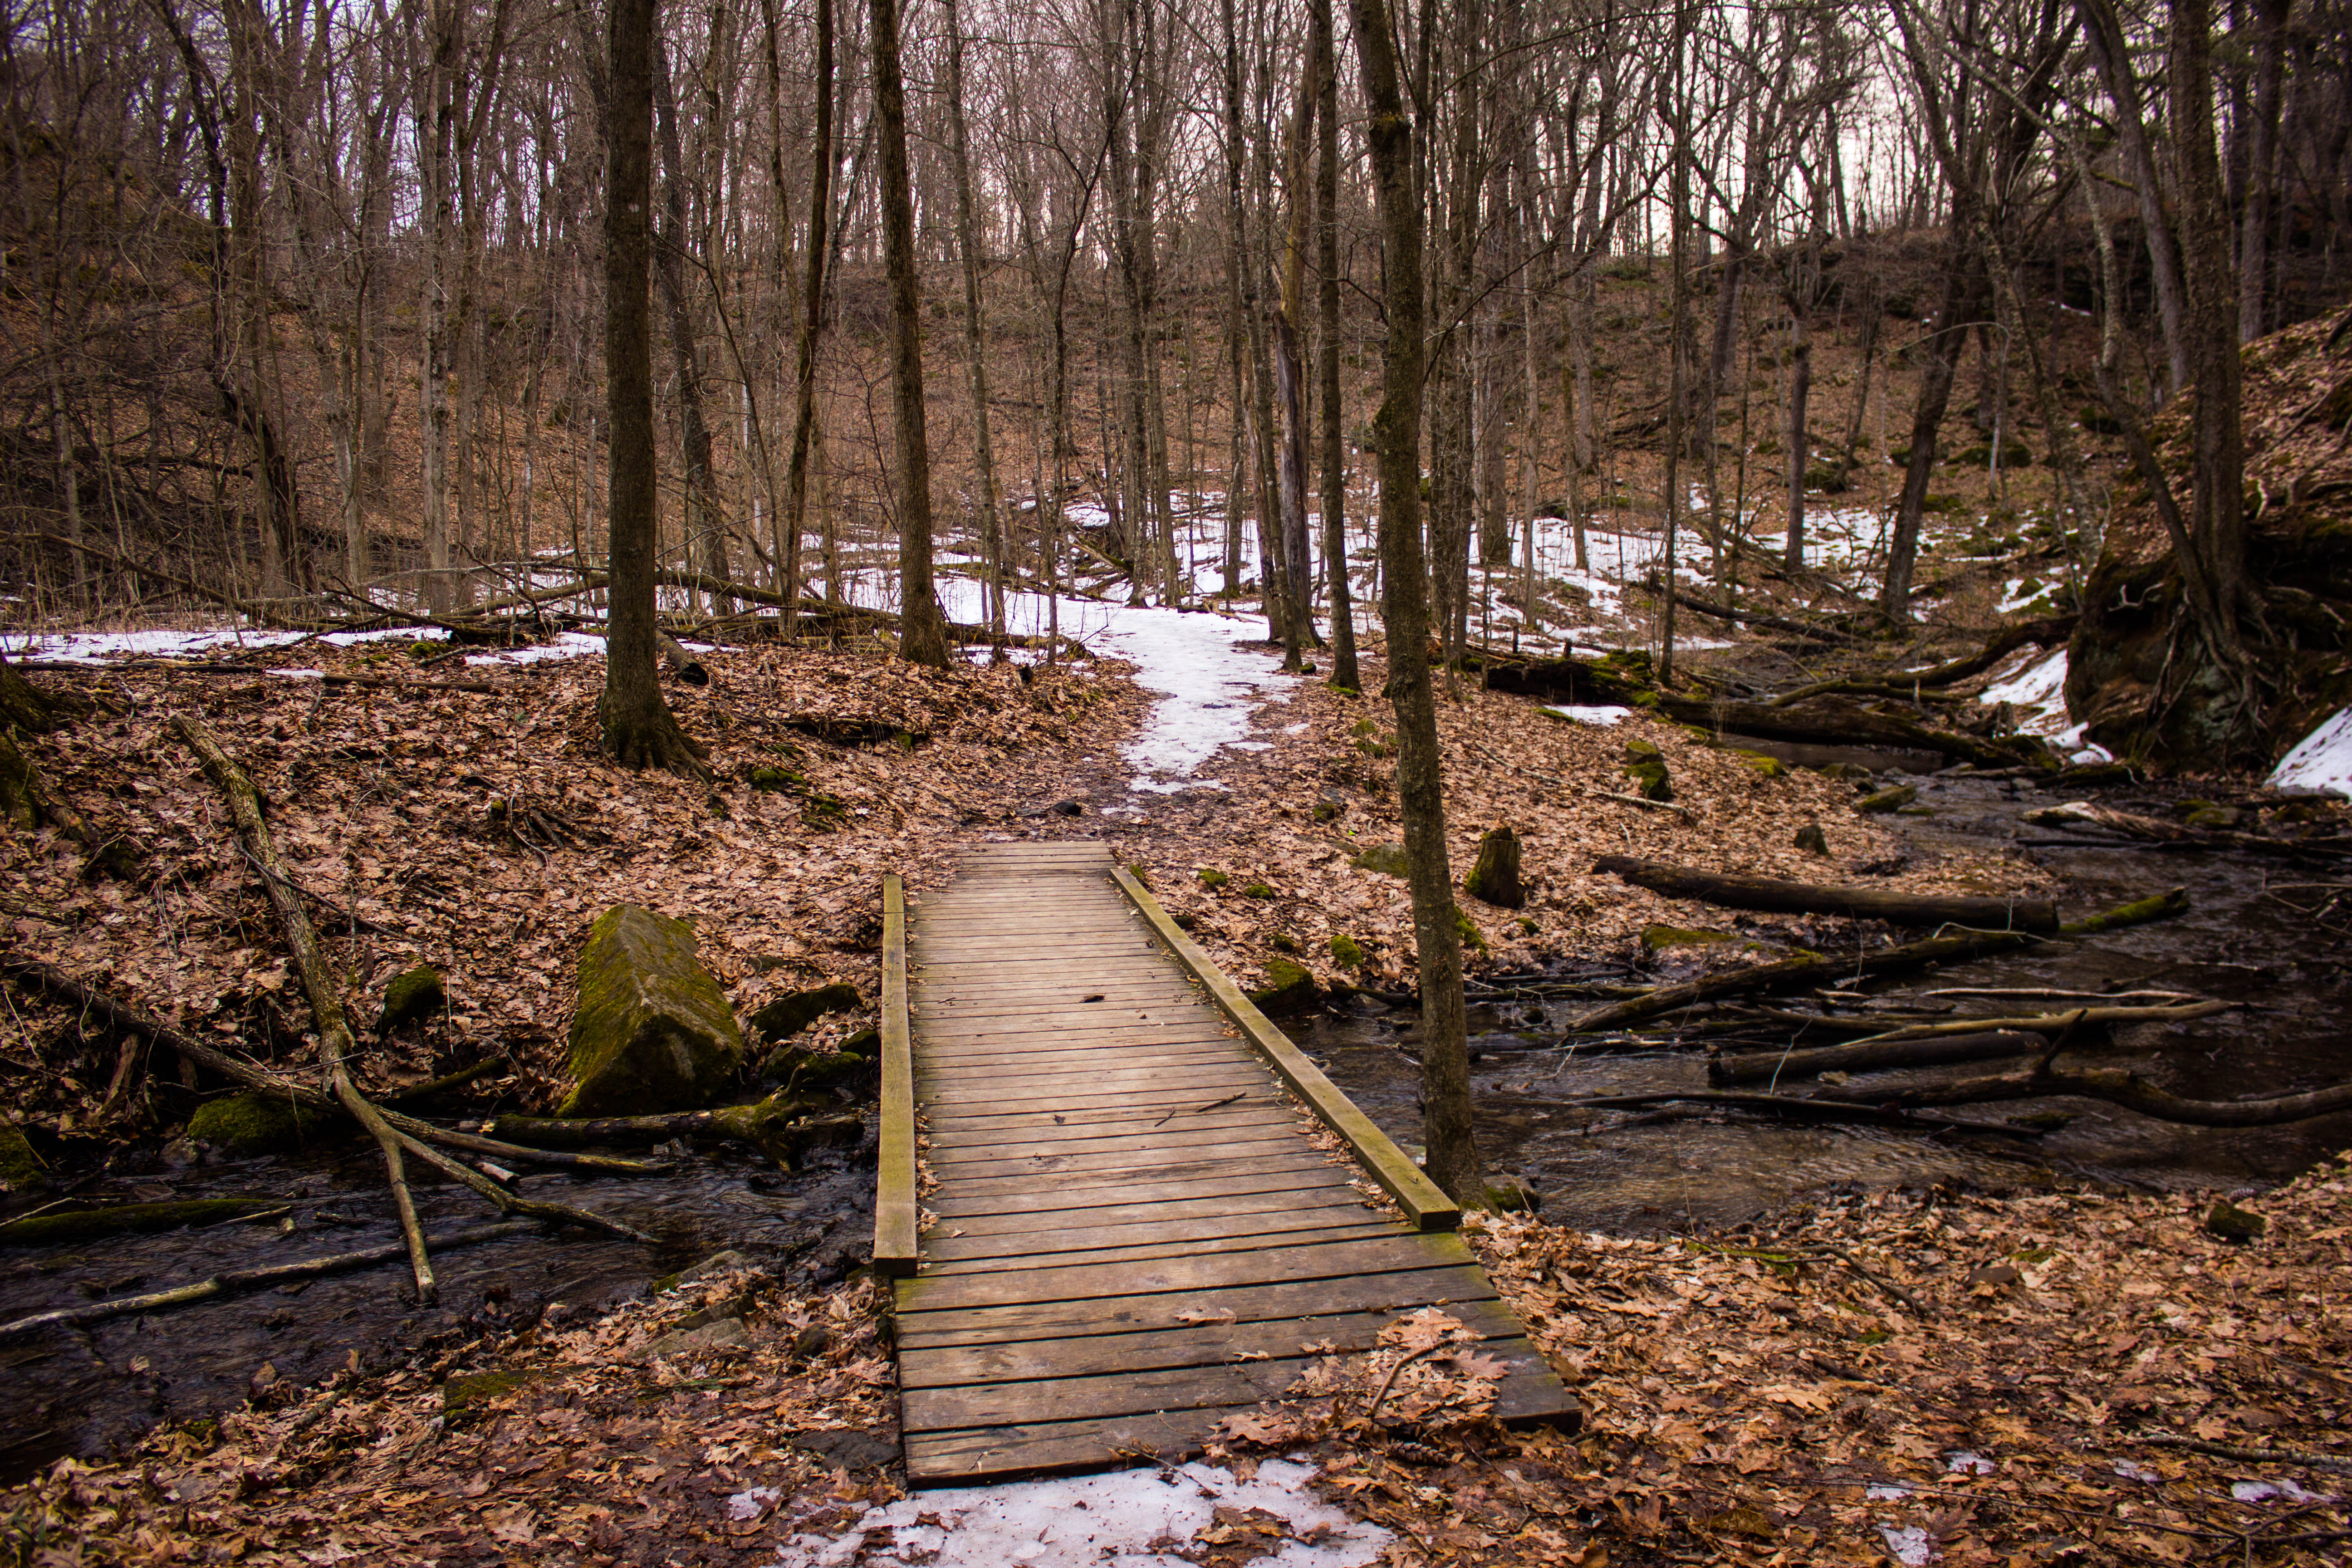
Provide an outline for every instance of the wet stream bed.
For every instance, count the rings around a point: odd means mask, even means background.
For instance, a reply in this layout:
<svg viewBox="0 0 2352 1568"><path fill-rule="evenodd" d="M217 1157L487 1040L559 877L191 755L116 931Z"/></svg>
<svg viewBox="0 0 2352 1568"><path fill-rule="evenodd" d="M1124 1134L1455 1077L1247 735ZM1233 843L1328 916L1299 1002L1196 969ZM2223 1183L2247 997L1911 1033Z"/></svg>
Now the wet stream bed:
<svg viewBox="0 0 2352 1568"><path fill-rule="evenodd" d="M392 1263L79 1327L48 1327L0 1343L0 1485L63 1455L90 1457L116 1450L162 1418L196 1419L310 1385L340 1371L434 1366L441 1353L493 1331L570 1322L647 1293L654 1281L730 1248L810 1284L835 1279L870 1255L874 1163L871 1130L861 1150L814 1152L803 1173L791 1174L747 1152L715 1147L678 1154L665 1174L576 1178L562 1173L525 1173L519 1190L613 1215L658 1238L654 1247L576 1229L536 1229L434 1253L439 1300L420 1310L405 1264ZM181 1169L133 1169L77 1192L78 1205L215 1197L268 1198L291 1205L284 1216L43 1249L0 1250L0 1320L395 1241L400 1236L381 1164L372 1149L341 1142L314 1152ZM428 1237L495 1221L479 1198L409 1164L412 1187Z"/></svg>
<svg viewBox="0 0 2352 1568"><path fill-rule="evenodd" d="M2352 1112L2268 1128L2221 1129L2168 1124L2096 1100L2021 1100L1958 1107L1942 1114L1986 1122L2063 1115L2063 1125L2032 1137L1936 1136L1856 1125L1802 1125L1745 1114L1586 1110L1560 1103L1574 1097L1707 1089L1705 1040L1640 1054L1584 1054L1560 1048L1561 1027L1593 1001L1552 1000L1472 1007L1472 1077L1481 1151L1494 1177L1516 1176L1541 1196L1544 1217L1568 1226L1621 1232L1705 1230L1735 1225L1822 1193L1960 1180L1992 1191L2082 1179L2159 1190L2259 1191L2352 1145ZM2352 972L2343 940L2267 892L2272 884L2346 877L2283 858L2071 847L2021 849L2055 878L2063 918L2071 920L2177 886L2189 893L2189 911L2168 921L1866 984L1859 989L1885 999L1950 987L2186 991L2241 1005L2194 1022L2127 1024L2067 1055L2068 1063L2133 1068L2184 1097L2231 1100L2305 1089L2352 1077ZM1347 1092L1406 1148L1420 1144L1418 1015L1357 998L1343 1011L1293 1021L1292 1032ZM1935 815L1894 819L1919 856L2057 836L2020 823L2021 812L2070 799L2009 780L1919 777L1919 802ZM2021 998L1942 998L1961 1015L2059 1012L2069 1004ZM1717 911L1709 925L1769 930L1776 919ZM1916 1070L1854 1076L1849 1087L1920 1080ZM1926 1070L1944 1077L1985 1073L2018 1064L1995 1062ZM1769 999L1781 1008L1817 1012L1817 998L1801 992ZM1852 871L1825 865L1820 881L1849 880ZM1806 1093L1811 1079L1780 1085L1782 1092ZM1888 766L1895 758L1839 757ZM1817 1030L1803 1044L1832 1043Z"/></svg>

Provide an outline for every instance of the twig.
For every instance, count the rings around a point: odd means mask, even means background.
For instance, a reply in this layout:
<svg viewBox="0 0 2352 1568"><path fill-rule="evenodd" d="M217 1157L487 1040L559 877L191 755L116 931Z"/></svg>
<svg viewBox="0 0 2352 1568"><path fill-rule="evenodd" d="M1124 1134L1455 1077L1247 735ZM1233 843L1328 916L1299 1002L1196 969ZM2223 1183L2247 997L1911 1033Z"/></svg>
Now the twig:
<svg viewBox="0 0 2352 1568"><path fill-rule="evenodd" d="M1237 1093L1198 1106L1179 1108L1167 1113L1152 1124L1155 1129L1178 1114L1199 1113L1209 1111L1235 1102L1244 1098L1244 1093Z"/></svg>
<svg viewBox="0 0 2352 1568"><path fill-rule="evenodd" d="M405 1241L261 1268L230 1271L197 1282L157 1291L48 1310L0 1325L0 1340L19 1336L53 1325L75 1326L195 1302L243 1289L347 1271L401 1258L406 1250ZM444 1250L519 1233L532 1228L523 1222L510 1221L467 1228L433 1238L432 1246Z"/></svg>
<svg viewBox="0 0 2352 1568"><path fill-rule="evenodd" d="M2275 1463L2352 1474L2352 1456L2332 1455L2310 1451L2219 1443L2160 1433L2137 1436L2134 1440L2143 1445L2179 1448L2216 1457L2259 1463Z"/></svg>
<svg viewBox="0 0 2352 1568"><path fill-rule="evenodd" d="M1369 1428L1376 1421L1378 1414L1399 1375L1406 1365L1444 1347L1448 1342L1442 1341L1437 1343L1421 1347L1407 1353L1391 1367L1367 1411L1363 1420Z"/></svg>

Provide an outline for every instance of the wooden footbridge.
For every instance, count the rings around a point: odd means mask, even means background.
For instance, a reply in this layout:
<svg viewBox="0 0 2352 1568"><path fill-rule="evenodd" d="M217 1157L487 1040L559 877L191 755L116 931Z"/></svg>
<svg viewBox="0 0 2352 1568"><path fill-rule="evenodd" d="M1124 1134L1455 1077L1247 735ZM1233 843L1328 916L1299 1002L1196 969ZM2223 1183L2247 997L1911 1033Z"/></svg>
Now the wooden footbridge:
<svg viewBox="0 0 2352 1568"><path fill-rule="evenodd" d="M1145 889L1096 844L989 844L968 854L952 883L907 909L897 878L886 881L883 1120L875 1263L895 1281L906 1459L917 1487L1095 1467L1196 1451L1222 1416L1286 1392L1311 1360L1308 1345L1362 1352L1399 1313L1438 1304L1487 1337L1482 1352L1507 1362L1497 1414L1515 1424L1570 1417L1576 1406L1456 1235L1454 1205L1185 938ZM1407 1217L1384 1218L1350 1183L1358 1169L1318 1150L1293 1096L1336 1134ZM932 1185L919 1194L918 1136Z"/></svg>

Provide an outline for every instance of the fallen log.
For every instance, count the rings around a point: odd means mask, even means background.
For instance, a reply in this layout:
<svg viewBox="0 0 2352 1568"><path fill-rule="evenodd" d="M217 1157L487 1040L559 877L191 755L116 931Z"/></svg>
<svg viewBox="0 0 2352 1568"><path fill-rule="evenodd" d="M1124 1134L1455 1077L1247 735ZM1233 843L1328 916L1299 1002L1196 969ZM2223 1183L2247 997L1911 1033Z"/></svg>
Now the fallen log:
<svg viewBox="0 0 2352 1568"><path fill-rule="evenodd" d="M2094 1098L2158 1120L2193 1125L2242 1128L2276 1125L2352 1110L2352 1082L2299 1093L2237 1101L2200 1100L2176 1095L2126 1069L2092 1069L2061 1073L2044 1065L2015 1072L1984 1075L1941 1084L1817 1092L1817 1100L1868 1105L1887 1111L2023 1099Z"/></svg>
<svg viewBox="0 0 2352 1568"><path fill-rule="evenodd" d="M1733 1091L1686 1089L1622 1095L1571 1098L1551 1103L1572 1109L1642 1109L1673 1102L1781 1112L1813 1121L1849 1121L1926 1131L1974 1132L2028 1139L2041 1135L2036 1130L1916 1114L1901 1108L1805 1097Z"/></svg>
<svg viewBox="0 0 2352 1568"><path fill-rule="evenodd" d="M1678 721L1705 728L1718 735L1744 735L1822 745L1930 752L1981 766L2053 766L2053 760L2040 742L2021 736L1995 742L1953 731L1937 729L1832 697L1816 698L1789 708L1743 701L1702 700L1663 694L1657 697L1657 710Z"/></svg>
<svg viewBox="0 0 2352 1568"><path fill-rule="evenodd" d="M1905 672L1899 677L1901 684L1930 687L1949 685L1984 672L2013 651L2029 644L2044 648L2068 640L2080 616L2068 615L2028 622L2009 627L1995 636L1978 653L1922 670Z"/></svg>
<svg viewBox="0 0 2352 1568"><path fill-rule="evenodd" d="M2026 931L1979 931L1960 935L1934 937L1909 944L1852 956L1811 954L1722 972L1622 1000L1581 1016L1570 1025L1562 1038L1612 1028L1723 996L1780 990L1830 978L1851 978L1977 958L2032 944L2045 939ZM2185 889L2165 893L2060 929L2059 935L2079 935L2178 914L2189 907Z"/></svg>
<svg viewBox="0 0 2352 1568"><path fill-rule="evenodd" d="M14 1338L50 1326L80 1326L126 1315L152 1311L207 1300L234 1291L313 1279L368 1267L404 1257L405 1242L394 1242L362 1249L258 1268L227 1271L201 1281L160 1290L45 1311L0 1324L0 1340ZM534 1227L524 1222L506 1222L466 1228L429 1238L429 1245L438 1252L522 1233Z"/></svg>
<svg viewBox="0 0 2352 1568"><path fill-rule="evenodd" d="M1826 1072L1874 1071L1979 1061L2040 1052L2047 1043L2041 1036L2021 1031L1995 1030L1907 1040L1885 1040L1778 1052L1764 1052L1717 1057L1708 1062L1708 1082L1718 1085L1815 1077Z"/></svg>
<svg viewBox="0 0 2352 1568"><path fill-rule="evenodd" d="M1824 647L1846 646L1859 639L1852 630L1832 625L1809 623L1751 609L1744 609L1707 599L1677 584L1674 594L1677 603L1717 621L1759 626ZM1644 586L1654 595L1661 588L1657 578L1645 579Z"/></svg>
<svg viewBox="0 0 2352 1568"><path fill-rule="evenodd" d="M2056 931L2060 923L2054 900L1906 894L1865 888L1811 885L1769 878L1717 874L1633 857L1611 855L1597 858L1593 869L1666 895L1730 907L1781 912L1843 915L1857 919L1881 919L1895 924L1927 927L1956 925L1978 930Z"/></svg>
<svg viewBox="0 0 2352 1568"><path fill-rule="evenodd" d="M2176 1005L2079 1007L2058 1013L2011 1017L1974 1017L1922 1023L1903 1023L1868 1037L1872 1041L1914 1040L1956 1036L1990 1028L2053 1036L2084 1024L2111 1025L2121 1023L2188 1021L2209 1016L2234 1008L2240 1004L2213 1000Z"/></svg>
<svg viewBox="0 0 2352 1568"><path fill-rule="evenodd" d="M286 1207L283 1199L215 1198L128 1204L91 1209L50 1210L0 1223L0 1246L55 1246L128 1235L152 1234L246 1218Z"/></svg>
<svg viewBox="0 0 2352 1568"><path fill-rule="evenodd" d="M813 1143L839 1137L846 1129L817 1114L818 1103L791 1099L781 1093L750 1104L666 1114L604 1118L542 1118L504 1114L484 1124L486 1130L502 1140L564 1148L670 1142L677 1139L733 1141L757 1149L788 1170L797 1170L802 1153Z"/></svg>
<svg viewBox="0 0 2352 1568"><path fill-rule="evenodd" d="M2352 854L2352 847L2332 842L2272 838L2233 830L2196 829L2160 818L2120 811L2084 800L2023 812L2021 820L2035 826L2073 829L2087 827L2111 832L2139 843L2172 848L2233 849L2261 855L2291 858L2340 858Z"/></svg>
<svg viewBox="0 0 2352 1568"><path fill-rule="evenodd" d="M39 961L0 955L0 973L54 994L103 1023L169 1048L182 1058L255 1090L332 1114L341 1114L342 1109L332 1096L218 1050L111 994L81 983L54 966ZM667 1168L658 1163L605 1156L562 1152L509 1143L436 1126L379 1105L387 1125L420 1139L499 1160L625 1174L653 1174Z"/></svg>

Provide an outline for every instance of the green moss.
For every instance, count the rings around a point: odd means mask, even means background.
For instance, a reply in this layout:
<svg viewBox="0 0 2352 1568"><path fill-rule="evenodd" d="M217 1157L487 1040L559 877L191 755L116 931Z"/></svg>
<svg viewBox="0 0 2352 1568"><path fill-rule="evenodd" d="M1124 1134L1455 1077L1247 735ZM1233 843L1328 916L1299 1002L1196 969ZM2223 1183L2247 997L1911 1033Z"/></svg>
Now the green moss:
<svg viewBox="0 0 2352 1568"><path fill-rule="evenodd" d="M1350 726L1349 733L1356 738L1369 738L1378 734L1378 725L1370 718L1360 718Z"/></svg>
<svg viewBox="0 0 2352 1568"><path fill-rule="evenodd" d="M1517 931L1522 935L1532 936L1538 933L1539 926L1536 921L1527 916L1520 916L1516 918L1513 923Z"/></svg>
<svg viewBox="0 0 2352 1568"><path fill-rule="evenodd" d="M1138 884L1149 890L1151 885L1148 869L1144 864L1139 862L1129 865L1126 869Z"/></svg>
<svg viewBox="0 0 2352 1568"><path fill-rule="evenodd" d="M1735 755L1748 768L1761 777L1769 780L1777 780L1786 776L1788 769L1780 759L1760 752L1735 749Z"/></svg>
<svg viewBox="0 0 2352 1568"><path fill-rule="evenodd" d="M1343 809L1339 804L1327 800L1317 801L1310 813L1311 818L1318 823L1327 823L1336 819Z"/></svg>
<svg viewBox="0 0 2352 1568"><path fill-rule="evenodd" d="M778 793L803 794L810 787L805 776L793 770L772 766L760 765L749 768L746 780L756 791L773 794Z"/></svg>
<svg viewBox="0 0 2352 1568"><path fill-rule="evenodd" d="M1489 952L1489 943L1478 927L1457 905L1454 913L1457 934L1464 946L1481 953Z"/></svg>
<svg viewBox="0 0 2352 1568"><path fill-rule="evenodd" d="M442 1010L447 1004L442 973L430 965L417 965L394 977L386 986L376 1031L381 1037L404 1025L427 1017Z"/></svg>
<svg viewBox="0 0 2352 1568"><path fill-rule="evenodd" d="M1333 961L1344 967L1352 969L1361 966L1365 955L1360 944L1349 935L1334 932L1329 941L1329 950Z"/></svg>
<svg viewBox="0 0 2352 1568"><path fill-rule="evenodd" d="M1261 882L1249 884L1244 890L1244 896L1254 899L1264 900L1273 900L1278 896L1276 889L1270 885Z"/></svg>
<svg viewBox="0 0 2352 1568"><path fill-rule="evenodd" d="M2262 1236L2267 1228L2264 1216L2239 1207L2226 1200L2217 1200L2203 1218L2203 1228L2215 1237L2236 1243L2245 1243Z"/></svg>
<svg viewBox="0 0 2352 1568"><path fill-rule="evenodd" d="M1855 810L1868 814L1889 814L1912 804L1917 798L1916 785L1904 784L1875 791L1857 803Z"/></svg>
<svg viewBox="0 0 2352 1568"><path fill-rule="evenodd" d="M696 936L690 925L624 903L598 919L578 961L579 1003L570 1033L569 1060L577 1085L558 1113L569 1117L647 1113L698 1108L736 1074L742 1061L744 1042L719 983L698 963Z"/></svg>
<svg viewBox="0 0 2352 1568"><path fill-rule="evenodd" d="M33 1150L21 1129L13 1123L0 1120L0 1186L12 1194L24 1194L40 1187L46 1179L46 1167Z"/></svg>
<svg viewBox="0 0 2352 1568"><path fill-rule="evenodd" d="M2185 819L2187 826L2202 830L2232 830L2240 826L2243 814L2239 808L2210 805L2206 805L2190 811Z"/></svg>
<svg viewBox="0 0 2352 1568"><path fill-rule="evenodd" d="M1350 858L1350 866L1400 878L1407 877L1409 867L1406 852L1402 843L1381 843L1369 846Z"/></svg>
<svg viewBox="0 0 2352 1568"><path fill-rule="evenodd" d="M1227 885L1230 879L1228 874L1219 869L1204 868L1200 869L1197 874L1202 885L1211 889L1222 889Z"/></svg>
<svg viewBox="0 0 2352 1568"><path fill-rule="evenodd" d="M1654 953L1675 948L1716 945L1739 940L1730 933L1701 929L1677 928L1661 924L1653 924L1644 928L1641 935L1641 942L1644 949Z"/></svg>
<svg viewBox="0 0 2352 1568"><path fill-rule="evenodd" d="M1267 1013L1296 1010L1311 1005L1319 994L1312 972L1293 961L1277 957L1265 961L1268 982L1266 986L1250 994L1251 1000Z"/></svg>
<svg viewBox="0 0 2352 1568"><path fill-rule="evenodd" d="M833 832L846 825L849 815L847 807L842 801L828 795L812 792L804 800L800 817L803 826L814 832Z"/></svg>
<svg viewBox="0 0 2352 1568"><path fill-rule="evenodd" d="M245 1092L209 1100L198 1108L186 1128L188 1137L242 1159L293 1152L317 1134L331 1120L322 1110L303 1107L283 1098L254 1092Z"/></svg>
<svg viewBox="0 0 2352 1568"><path fill-rule="evenodd" d="M1808 853L1825 856L1829 853L1825 834L1818 823L1809 823L1799 828L1793 839L1794 847Z"/></svg>
<svg viewBox="0 0 2352 1568"><path fill-rule="evenodd" d="M150 1234L232 1220L286 1206L282 1200L223 1198L129 1205L60 1213L49 1212L0 1224L0 1246L45 1246L66 1245L133 1234Z"/></svg>
<svg viewBox="0 0 2352 1568"><path fill-rule="evenodd" d="M1672 802L1675 796L1665 763L1660 759L1628 765L1624 771L1643 798L1658 802Z"/></svg>

